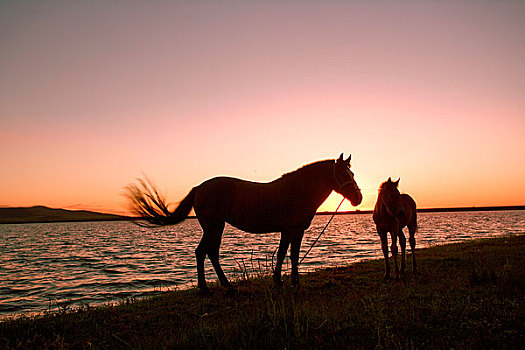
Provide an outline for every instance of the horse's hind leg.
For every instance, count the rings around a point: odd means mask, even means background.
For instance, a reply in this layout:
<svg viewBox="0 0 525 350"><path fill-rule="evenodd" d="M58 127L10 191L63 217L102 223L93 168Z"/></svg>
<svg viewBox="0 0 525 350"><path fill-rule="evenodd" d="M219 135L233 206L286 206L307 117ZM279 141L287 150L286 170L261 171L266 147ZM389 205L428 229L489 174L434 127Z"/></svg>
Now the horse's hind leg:
<svg viewBox="0 0 525 350"><path fill-rule="evenodd" d="M229 287L230 285L219 263L219 250L221 242L222 234L224 227L224 223L220 224L214 224L206 222L199 221L203 230L203 235L199 244L195 252L196 256L198 277L198 288L204 291L208 291L205 278L204 261L207 254L212 263L221 285Z"/></svg>
<svg viewBox="0 0 525 350"><path fill-rule="evenodd" d="M406 238L402 230L402 228L399 228L399 241L401 249L401 263L400 272L403 273L404 273L406 266L405 260L406 242Z"/></svg>
<svg viewBox="0 0 525 350"><path fill-rule="evenodd" d="M280 242L277 254L277 261L274 272L274 282L278 285L282 285L281 276L282 265L288 249L290 243L288 235L282 232Z"/></svg>
<svg viewBox="0 0 525 350"><path fill-rule="evenodd" d="M298 270L299 260L300 248L304 232L300 232L293 236L291 243L291 261L292 265L291 280L292 285L297 286L299 285L299 275Z"/></svg>
<svg viewBox="0 0 525 350"><path fill-rule="evenodd" d="M208 236L208 249L207 253L210 260L213 266L217 276L222 286L229 288L231 288L231 285L225 275L219 262L219 252L225 223L222 223L211 226L207 229L207 233L204 234Z"/></svg>
<svg viewBox="0 0 525 350"><path fill-rule="evenodd" d="M206 285L204 266L204 261L206 256L207 246L206 237L204 234L199 244L195 251L197 267L198 279L198 288L205 293L208 289Z"/></svg>

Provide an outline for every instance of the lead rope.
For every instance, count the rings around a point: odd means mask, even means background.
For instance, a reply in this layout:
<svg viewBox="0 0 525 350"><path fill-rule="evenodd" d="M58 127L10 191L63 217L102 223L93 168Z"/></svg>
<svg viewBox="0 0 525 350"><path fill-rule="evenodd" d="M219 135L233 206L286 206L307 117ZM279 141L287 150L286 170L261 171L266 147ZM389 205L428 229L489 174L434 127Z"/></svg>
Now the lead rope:
<svg viewBox="0 0 525 350"><path fill-rule="evenodd" d="M323 234L329 225L336 214L338 210L344 201L345 199L343 196L343 198L339 204L336 209L327 223L324 228L312 244L308 250L302 258L298 264L298 266L301 265L301 264L311 250Z"/></svg>

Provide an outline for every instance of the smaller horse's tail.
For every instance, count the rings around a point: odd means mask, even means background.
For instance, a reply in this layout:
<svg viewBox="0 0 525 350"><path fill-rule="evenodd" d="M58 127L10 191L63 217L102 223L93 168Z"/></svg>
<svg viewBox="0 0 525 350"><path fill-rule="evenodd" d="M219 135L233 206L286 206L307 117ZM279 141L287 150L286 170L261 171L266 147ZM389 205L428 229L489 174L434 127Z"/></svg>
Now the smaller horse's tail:
<svg viewBox="0 0 525 350"><path fill-rule="evenodd" d="M417 209L415 209L414 219L414 223L415 229L414 231L415 233L419 231L418 217L417 213Z"/></svg>
<svg viewBox="0 0 525 350"><path fill-rule="evenodd" d="M152 225L157 226L171 225L179 223L187 218L193 206L194 200L194 196L196 188L193 188L186 197L182 200L177 208L172 212L168 211L168 206L164 197L159 192L156 187L146 177L146 180L138 179L139 185L131 184L125 187L125 195L129 201L131 211L138 217Z"/></svg>

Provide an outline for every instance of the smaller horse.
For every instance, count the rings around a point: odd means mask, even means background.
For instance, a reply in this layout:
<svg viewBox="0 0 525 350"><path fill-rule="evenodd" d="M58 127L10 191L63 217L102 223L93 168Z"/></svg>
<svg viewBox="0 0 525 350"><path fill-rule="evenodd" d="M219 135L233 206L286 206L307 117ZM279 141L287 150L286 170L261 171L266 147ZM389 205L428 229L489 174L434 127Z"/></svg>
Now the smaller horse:
<svg viewBox="0 0 525 350"><path fill-rule="evenodd" d="M400 194L398 189L399 179L394 182L390 178L381 184L377 201L374 209L373 216L377 231L380 238L385 261L385 279L390 279L390 268L388 260L388 250L387 233L390 232L391 236L391 251L394 259L395 273L396 280L399 280L399 272L403 273L405 269L405 261L406 239L402 230L407 225L409 232L409 239L412 255L412 271L416 273L415 246L415 233L417 229L417 214L415 201L407 194ZM401 271L398 270L397 257L398 251L397 242L398 236L401 249Z"/></svg>

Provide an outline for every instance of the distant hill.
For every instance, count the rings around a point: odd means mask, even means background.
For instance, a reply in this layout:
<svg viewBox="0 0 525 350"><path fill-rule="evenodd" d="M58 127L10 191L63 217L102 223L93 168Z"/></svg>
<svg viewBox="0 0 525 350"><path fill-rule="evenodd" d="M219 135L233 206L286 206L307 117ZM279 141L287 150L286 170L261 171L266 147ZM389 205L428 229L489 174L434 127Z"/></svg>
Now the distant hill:
<svg viewBox="0 0 525 350"><path fill-rule="evenodd" d="M43 206L35 206L31 207L14 207L0 208L0 224L25 223L37 223L60 222L91 221L104 221L108 220L112 221L129 219L127 217L81 210L76 211L61 209L54 209Z"/></svg>

